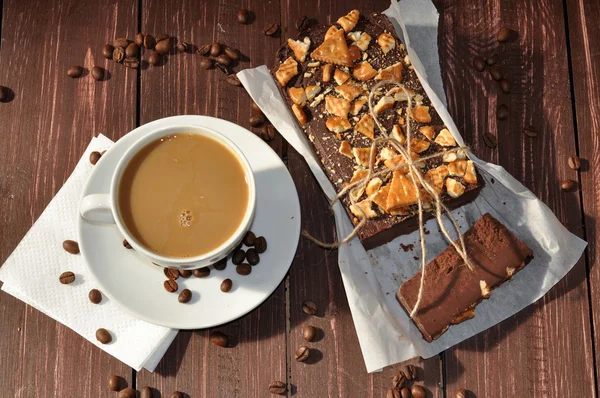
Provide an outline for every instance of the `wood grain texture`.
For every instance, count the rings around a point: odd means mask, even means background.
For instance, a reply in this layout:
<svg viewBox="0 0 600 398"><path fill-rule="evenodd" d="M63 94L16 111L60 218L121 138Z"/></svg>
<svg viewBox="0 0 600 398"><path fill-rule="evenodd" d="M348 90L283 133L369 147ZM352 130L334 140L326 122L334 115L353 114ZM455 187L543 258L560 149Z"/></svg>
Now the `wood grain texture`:
<svg viewBox="0 0 600 398"><path fill-rule="evenodd" d="M563 6L561 1L547 0L539 2L490 2L488 6L479 8L470 7L468 1L438 2L441 14L440 56L450 113L478 155L501 165L540 197L575 234L582 235L580 202L577 193L563 193L559 188L561 179L576 175L567 167L566 158L576 151L571 106ZM452 397L458 388L469 388L479 397L533 396L594 396L595 392L586 277L584 261L580 260L571 272L540 300L517 315L445 352L446 394ZM487 72L480 74L470 64L475 55L488 56L498 51L501 58L500 66L514 86L510 95L502 94ZM494 35L503 24L519 32L516 41L499 46ZM506 103L511 111L508 121L496 121L495 110L498 103ZM498 150L490 150L483 145L482 136L486 131L498 136ZM523 128L532 124L540 134L532 139L523 135ZM569 383L564 383L564 374L570 374Z"/></svg>
<svg viewBox="0 0 600 398"><path fill-rule="evenodd" d="M75 80L67 77L67 68L72 65L108 65L101 55L102 46L117 35L131 33L136 21L137 3L133 1L82 2L74 1L7 1L3 2L2 44L0 50L0 84L8 87L15 93L12 101L0 104L0 221L0 264L6 259L67 178L93 136L102 133L114 138L126 133L135 124L135 83L127 73L115 73L111 66L109 81L96 82L89 75ZM131 380L131 369L92 345L69 329L2 292L0 296L0 356L5 364L0 376L0 395L21 397L68 396L110 396L106 382L109 375L115 372Z"/></svg>

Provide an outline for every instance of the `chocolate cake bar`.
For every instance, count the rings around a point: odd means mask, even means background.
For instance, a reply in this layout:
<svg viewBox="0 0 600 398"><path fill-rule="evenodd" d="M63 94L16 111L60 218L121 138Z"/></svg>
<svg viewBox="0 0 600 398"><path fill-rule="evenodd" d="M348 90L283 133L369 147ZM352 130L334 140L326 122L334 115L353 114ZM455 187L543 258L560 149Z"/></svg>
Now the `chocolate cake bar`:
<svg viewBox="0 0 600 398"><path fill-rule="evenodd" d="M411 118L411 157L415 160L431 154L444 152L457 146L455 139L443 123L427 96L414 71L404 46L399 40L391 23L385 15L374 14L366 18L355 9L330 26L314 26L280 48L272 73L285 99L322 162L323 169L338 193L348 184L366 177L373 139L381 135L368 109L367 99L372 87L382 80L393 80L404 85L408 92L392 85L385 85L375 92L374 105L377 116L389 135L406 145L405 117ZM358 223L364 212L369 220L358 234L366 250L386 243L401 234L410 232L417 228L417 190L408 175L408 168L401 168L372 179L364 190L354 189L351 193L359 204L352 207L348 195L342 200L354 225ZM424 177L434 187L448 207L456 207L473 199L482 185L473 163L462 150L417 163ZM403 157L387 143L377 147L375 171L388 170L405 162ZM425 200L426 218L433 208L430 196L421 188L422 196ZM412 98L412 109L408 112L408 95Z"/></svg>
<svg viewBox="0 0 600 398"><path fill-rule="evenodd" d="M489 298L491 290L503 283L524 267L532 257L532 251L502 224L487 212L463 236L467 254L474 267L471 272L453 246L450 246L426 266L423 295L418 309L412 320L422 333L424 339L429 342L437 338L447 330L449 326L474 317L475 306L485 298ZM416 303L420 286L421 272L402 284L396 295L397 299L409 314Z"/></svg>

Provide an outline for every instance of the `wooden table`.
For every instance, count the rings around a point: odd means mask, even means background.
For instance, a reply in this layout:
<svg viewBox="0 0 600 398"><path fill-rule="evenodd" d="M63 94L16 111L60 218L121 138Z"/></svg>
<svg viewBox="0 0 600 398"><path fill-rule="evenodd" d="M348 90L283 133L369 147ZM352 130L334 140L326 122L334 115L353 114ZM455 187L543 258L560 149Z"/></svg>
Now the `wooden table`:
<svg viewBox="0 0 600 398"><path fill-rule="evenodd" d="M571 231L589 241L589 250L569 274L537 302L515 316L429 360L410 361L420 367L419 378L433 397L452 397L459 388L468 388L478 397L597 397L600 290L600 268L596 256L600 185L599 147L600 105L600 7L592 0L489 1L479 7L466 0L437 0L440 17L440 57L450 112L465 138L482 158L503 166L542 199ZM117 37L133 37L138 32L167 33L197 45L219 41L240 49L248 58L237 69L271 63L283 39L296 34L295 19L303 14L328 24L358 5L362 12L381 11L389 5L388 0L257 0L253 1L129 0L80 1L72 0L1 0L0 83L15 92L12 101L0 105L0 263L6 259L67 178L92 137L101 133L116 140L140 124L171 115L202 114L224 118L249 128L250 98L244 90L226 83L222 72L201 70L196 54L172 54L163 67L132 70L101 58L101 46ZM167 398L176 388L194 397L268 397L267 387L272 380L288 380L292 395L300 397L384 397L399 364L370 375L366 372L337 265L337 252L325 251L302 239L289 275L266 302L245 317L219 328L238 342L236 348L224 349L208 343L208 330L181 332L154 373L136 372L84 340L74 332L5 293L0 293L0 397L115 397L108 391L106 379L112 374L122 375L133 387L153 386ZM334 224L325 199L302 158L279 137L271 144L288 165L300 195L304 228L332 240ZM488 55L501 50L502 68L512 83L512 94L503 95L487 74L476 72L470 63L476 54ZM323 329L324 337L310 346L318 351L313 364L293 361L295 349L302 344L301 328L311 324ZM110 70L107 81L67 78L67 67L80 64L88 68L97 64ZM494 35L503 24L520 33L514 43L499 47ZM300 309L305 299L316 301L324 316L308 318ZM251 9L256 17L251 25L238 25L235 15L241 6ZM267 22L280 22L282 36L266 37L261 31ZM580 191L564 194L559 187L565 177L579 181ZM495 112L498 103L506 103L512 111L507 121L496 121ZM580 173L569 169L566 158L577 153L583 160ZM485 147L482 136L488 132L498 137L497 149ZM540 133L534 139L523 135L523 129L531 124Z"/></svg>

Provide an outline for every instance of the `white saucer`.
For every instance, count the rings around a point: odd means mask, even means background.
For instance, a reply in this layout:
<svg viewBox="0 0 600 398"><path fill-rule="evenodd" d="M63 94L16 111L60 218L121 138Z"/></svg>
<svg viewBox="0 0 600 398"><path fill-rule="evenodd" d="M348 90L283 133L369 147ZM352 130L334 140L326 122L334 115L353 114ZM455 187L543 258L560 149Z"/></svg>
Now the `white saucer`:
<svg viewBox="0 0 600 398"><path fill-rule="evenodd" d="M185 305L178 302L178 293L168 293L163 286L165 279L163 269L135 252L122 247L123 238L115 226L92 223L79 216L78 235L81 252L97 282L100 290L134 316L155 324L178 329L195 329L212 327L229 322L246 314L262 303L278 286L289 269L298 245L300 229L300 210L297 192L288 170L274 151L256 135L233 123L215 118L203 116L176 116L155 121L139 127L122 138L106 152L95 166L83 192L83 196L95 193L108 193L112 174L121 155L142 135L157 129L175 124L194 124L214 129L232 140L245 154L254 172L256 182L257 200L256 214L251 229L258 236L264 236L268 243L267 251L260 255L260 263L253 267L250 275L244 276L237 274L230 260L225 270L217 271L211 265L211 275L206 278L178 278L179 292L186 287L192 291L192 300ZM220 283L228 277L233 281L233 289L228 293L221 292Z"/></svg>

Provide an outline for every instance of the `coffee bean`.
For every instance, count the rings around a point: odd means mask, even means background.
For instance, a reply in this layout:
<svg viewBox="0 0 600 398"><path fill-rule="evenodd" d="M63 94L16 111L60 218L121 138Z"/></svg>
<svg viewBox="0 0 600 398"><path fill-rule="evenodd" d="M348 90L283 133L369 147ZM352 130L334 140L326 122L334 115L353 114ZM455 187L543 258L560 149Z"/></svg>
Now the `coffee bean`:
<svg viewBox="0 0 600 398"><path fill-rule="evenodd" d="M302 307L303 312L306 314L311 315L315 315L317 312L317 305L313 302L309 300L306 300L308 301L303 302Z"/></svg>
<svg viewBox="0 0 600 398"><path fill-rule="evenodd" d="M500 104L497 108L497 115L496 115L498 120L504 120L508 119L509 115L509 111L508 106L504 104Z"/></svg>
<svg viewBox="0 0 600 398"><path fill-rule="evenodd" d="M398 389L402 388L407 379L407 378L403 371L397 371L394 376L392 382L392 386L397 389Z"/></svg>
<svg viewBox="0 0 600 398"><path fill-rule="evenodd" d="M266 239L262 236L261 236L257 238L256 237L255 245L254 245L257 252L260 254L264 253L267 249L267 243Z"/></svg>
<svg viewBox="0 0 600 398"><path fill-rule="evenodd" d="M237 22L241 24L247 24L249 20L250 16L250 14L248 10L243 8L239 10L237 14Z"/></svg>
<svg viewBox="0 0 600 398"><path fill-rule="evenodd" d="M104 69L98 66L94 66L91 71L92 78L95 80L99 81L103 80L104 76Z"/></svg>
<svg viewBox="0 0 600 398"><path fill-rule="evenodd" d="M210 268L208 267L201 267L203 268L193 270L193 275L198 278L202 278L206 277L210 275Z"/></svg>
<svg viewBox="0 0 600 398"><path fill-rule="evenodd" d="M510 37L511 33L510 29L509 28L504 26L505 27L501 27L497 34L497 41L502 43L508 41Z"/></svg>
<svg viewBox="0 0 600 398"><path fill-rule="evenodd" d="M188 270L180 270L179 272L180 276L184 278L188 278L192 275L192 271Z"/></svg>
<svg viewBox="0 0 600 398"><path fill-rule="evenodd" d="M217 42L212 44L209 51L211 56L216 57L220 55L222 53L223 47L220 43Z"/></svg>
<svg viewBox="0 0 600 398"><path fill-rule="evenodd" d="M566 192L572 192L576 190L577 188L577 182L571 179L566 179L562 181L561 185L561 189Z"/></svg>
<svg viewBox="0 0 600 398"><path fill-rule="evenodd" d="M244 250L240 249L234 252L232 256L232 262L234 265L238 265L242 263L244 260L246 256L246 252Z"/></svg>
<svg viewBox="0 0 600 398"><path fill-rule="evenodd" d="M400 398L400 393L397 389L391 388L387 389L386 398Z"/></svg>
<svg viewBox="0 0 600 398"><path fill-rule="evenodd" d="M213 59L209 58L203 58L200 62L200 66L201 68L206 70L211 69L214 67L215 63Z"/></svg>
<svg viewBox="0 0 600 398"><path fill-rule="evenodd" d="M524 129L524 134L529 137L536 137L538 134L534 127L530 125Z"/></svg>
<svg viewBox="0 0 600 398"><path fill-rule="evenodd" d="M269 384L269 393L277 395L283 395L287 392L287 387L286 383L279 381L274 381Z"/></svg>
<svg viewBox="0 0 600 398"><path fill-rule="evenodd" d="M69 271L65 272L64 272L59 276L59 280L61 284L69 284L75 281L75 275L73 272Z"/></svg>
<svg viewBox="0 0 600 398"><path fill-rule="evenodd" d="M216 62L217 62L222 65L226 66L230 66L232 62L232 59L228 56L225 54L221 54L216 58Z"/></svg>
<svg viewBox="0 0 600 398"><path fill-rule="evenodd" d="M259 106L254 102L252 102L251 106L252 110L253 110L258 113L263 113Z"/></svg>
<svg viewBox="0 0 600 398"><path fill-rule="evenodd" d="M486 58L485 62L488 66L492 66L496 64L498 60L499 57L497 53L494 53L493 55L487 58Z"/></svg>
<svg viewBox="0 0 600 398"><path fill-rule="evenodd" d="M137 44L133 43L132 43L127 46L125 51L126 57L139 57L140 53L140 48Z"/></svg>
<svg viewBox="0 0 600 398"><path fill-rule="evenodd" d="M305 326L303 330L303 337L306 341L311 342L317 337L317 335L318 329L313 326Z"/></svg>
<svg viewBox="0 0 600 398"><path fill-rule="evenodd" d="M502 80L504 76L498 65L493 65L495 66L490 67L489 72L494 81L498 81Z"/></svg>
<svg viewBox="0 0 600 398"><path fill-rule="evenodd" d="M426 390L421 386L417 385L413 385L411 389L411 392L413 396L413 398L426 398L427 396Z"/></svg>
<svg viewBox="0 0 600 398"><path fill-rule="evenodd" d="M405 387L400 390L400 394L401 398L411 398L412 396L410 390L407 388Z"/></svg>
<svg viewBox="0 0 600 398"><path fill-rule="evenodd" d="M140 398L153 398L153 394L152 389L148 386L144 386L140 391Z"/></svg>
<svg viewBox="0 0 600 398"><path fill-rule="evenodd" d="M118 38L113 41L113 46L116 47L126 48L129 44L130 42L128 39L124 38Z"/></svg>
<svg viewBox="0 0 600 398"><path fill-rule="evenodd" d="M69 253L72 254L79 254L80 252L79 246L77 242L72 240L65 240L63 243L63 249Z"/></svg>
<svg viewBox="0 0 600 398"><path fill-rule="evenodd" d="M102 300L102 293L97 289L91 289L88 295L89 300L94 304L99 304Z"/></svg>
<svg viewBox="0 0 600 398"><path fill-rule="evenodd" d="M249 264L245 263L243 263L241 264L236 266L236 272L241 275L245 276L250 274L252 270L252 268Z"/></svg>
<svg viewBox="0 0 600 398"><path fill-rule="evenodd" d="M197 54L200 55L205 56L209 54L212 46L211 44L207 44L200 46L198 50L197 49Z"/></svg>
<svg viewBox="0 0 600 398"><path fill-rule="evenodd" d="M225 269L227 265L227 259L226 257L213 264L213 266L215 269L216 270L221 271Z"/></svg>
<svg viewBox="0 0 600 398"><path fill-rule="evenodd" d="M176 292L178 289L178 285L176 281L171 279L164 281L164 287L166 291L171 292L169 293Z"/></svg>
<svg viewBox="0 0 600 398"><path fill-rule="evenodd" d="M410 364L408 365L407 365L404 371L405 377L406 375L407 380L411 380L416 379L417 375L417 369L414 365Z"/></svg>
<svg viewBox="0 0 600 398"><path fill-rule="evenodd" d="M310 19L306 16L302 16L296 20L295 25L296 29L301 32L304 31L310 27Z"/></svg>
<svg viewBox="0 0 600 398"><path fill-rule="evenodd" d="M69 66L67 73L69 77L74 78L78 78L82 76L83 75L84 69L80 66L71 66L70 68Z"/></svg>
<svg viewBox="0 0 600 398"><path fill-rule="evenodd" d="M129 68L133 69L137 69L139 66L139 59L135 57L127 57L123 62L124 65Z"/></svg>
<svg viewBox="0 0 600 398"><path fill-rule="evenodd" d="M475 69L480 72L485 70L486 66L484 58L480 56L475 56L477 57L474 57L472 62Z"/></svg>
<svg viewBox="0 0 600 398"><path fill-rule="evenodd" d="M144 40L144 35L141 33L137 33L139 34L136 34L134 42L140 47L143 46Z"/></svg>
<svg viewBox="0 0 600 398"><path fill-rule="evenodd" d="M305 346L300 346L302 347L299 347L295 354L295 359L299 362L305 362L308 358L310 354L310 350L309 347Z"/></svg>
<svg viewBox="0 0 600 398"><path fill-rule="evenodd" d="M224 51L225 53L232 61L237 60L240 58L240 54L238 50L229 47L225 47Z"/></svg>
<svg viewBox="0 0 600 398"><path fill-rule="evenodd" d="M102 52L102 56L106 59L112 59L114 48L115 47L110 44L106 44L103 48Z"/></svg>
<svg viewBox="0 0 600 398"><path fill-rule="evenodd" d="M256 113L250 117L249 122L252 127L258 127L264 124L266 120L266 118L264 114L260 113Z"/></svg>
<svg viewBox="0 0 600 398"><path fill-rule="evenodd" d="M240 86L242 85L239 79L235 73L231 73L233 74L229 74L226 80L230 85L239 87Z"/></svg>
<svg viewBox="0 0 600 398"><path fill-rule="evenodd" d="M249 247L253 246L256 238L256 235L251 231L247 231L243 239L244 246L245 245Z"/></svg>
<svg viewBox="0 0 600 398"><path fill-rule="evenodd" d="M502 91L507 94L511 92L511 85L510 81L506 79L502 79L499 83Z"/></svg>
<svg viewBox="0 0 600 398"><path fill-rule="evenodd" d="M143 46L147 49L154 49L156 44L156 40L153 36L148 34L144 38Z"/></svg>
<svg viewBox="0 0 600 398"><path fill-rule="evenodd" d="M164 41L170 39L170 36L168 34L164 33L163 34L159 34L156 38L156 42L158 43L162 41Z"/></svg>
<svg viewBox="0 0 600 398"><path fill-rule="evenodd" d="M464 389L461 389L457 391L456 398L469 398L469 396L468 391Z"/></svg>
<svg viewBox="0 0 600 398"><path fill-rule="evenodd" d="M94 151L90 153L89 160L92 165L95 165L101 157L101 156L100 152L96 151Z"/></svg>
<svg viewBox="0 0 600 398"><path fill-rule="evenodd" d="M170 398L184 398L184 394L182 392L178 391L174 391L170 396Z"/></svg>
<svg viewBox="0 0 600 398"><path fill-rule="evenodd" d="M188 289L183 289L179 295L178 298L179 303L188 303L191 299L192 294L190 290Z"/></svg>
<svg viewBox="0 0 600 398"><path fill-rule="evenodd" d="M137 394L137 391L132 388L127 388L123 390L122 390L117 394L117 398L136 398Z"/></svg>
<svg viewBox="0 0 600 398"><path fill-rule="evenodd" d="M156 66L160 64L161 60L161 56L157 51L153 51L151 55L150 55L148 59L148 63L153 66Z"/></svg>
<svg viewBox="0 0 600 398"><path fill-rule="evenodd" d="M216 345L221 347L225 347L229 346L230 340L229 336L228 336L222 332L218 331L214 331L210 333L209 338L212 343Z"/></svg>
<svg viewBox="0 0 600 398"><path fill-rule="evenodd" d="M279 29L279 24L275 23L269 23L264 26L263 33L267 36L271 36L275 34Z"/></svg>
<svg viewBox="0 0 600 398"><path fill-rule="evenodd" d="M217 62L215 63L215 67L221 71L222 72L229 77L231 75L235 76L235 73L230 73L229 69L221 64Z"/></svg>
<svg viewBox="0 0 600 398"><path fill-rule="evenodd" d="M179 270L174 268L164 268L163 270L164 274L168 279L172 280L176 280L179 278L180 274Z"/></svg>
<svg viewBox="0 0 600 398"><path fill-rule="evenodd" d="M122 62L125 57L125 50L121 47L115 47L112 58L114 59L112 60L119 63Z"/></svg>
<svg viewBox="0 0 600 398"><path fill-rule="evenodd" d="M570 156L568 159L568 164L571 169L575 170L579 170L581 166L581 162L579 157L577 156Z"/></svg>
<svg viewBox="0 0 600 398"><path fill-rule="evenodd" d="M8 100L9 96L9 90L7 87L1 86L0 87L0 102L4 102Z"/></svg>
<svg viewBox="0 0 600 398"><path fill-rule="evenodd" d="M158 41L158 42L155 46L155 50L160 54L166 54L171 50L172 46L171 41L169 40L161 40L163 41Z"/></svg>
<svg viewBox="0 0 600 398"><path fill-rule="evenodd" d="M220 290L223 292L228 292L231 290L232 286L232 280L228 278L223 281L220 286Z"/></svg>
<svg viewBox="0 0 600 398"><path fill-rule="evenodd" d="M179 41L177 44L177 48L179 52L183 53L188 51L189 48L189 44L183 41Z"/></svg>
<svg viewBox="0 0 600 398"><path fill-rule="evenodd" d="M490 148L496 148L497 146L497 141L495 136L489 133L485 133L483 136L483 138L484 144Z"/></svg>
<svg viewBox="0 0 600 398"><path fill-rule="evenodd" d="M125 248L128 249L132 249L132 247L127 240L124 239L122 243Z"/></svg>
<svg viewBox="0 0 600 398"><path fill-rule="evenodd" d="M251 248L246 251L246 260L247 260L249 264L253 266L258 264L260 262L260 258L256 250L257 249Z"/></svg>
<svg viewBox="0 0 600 398"><path fill-rule="evenodd" d="M104 344L108 344L112 341L112 337L110 333L106 329L102 328L99 328L96 332L96 338L100 343Z"/></svg>
<svg viewBox="0 0 600 398"><path fill-rule="evenodd" d="M119 391L121 388L121 379L120 377L115 375L111 375L108 380L109 389L114 392Z"/></svg>
<svg viewBox="0 0 600 398"><path fill-rule="evenodd" d="M268 142L272 141L275 137L276 130L274 126L270 125L269 125L261 127L260 134L259 133L260 138L267 142Z"/></svg>

